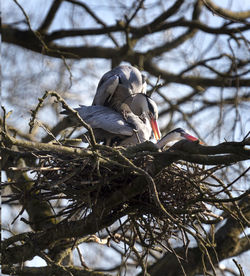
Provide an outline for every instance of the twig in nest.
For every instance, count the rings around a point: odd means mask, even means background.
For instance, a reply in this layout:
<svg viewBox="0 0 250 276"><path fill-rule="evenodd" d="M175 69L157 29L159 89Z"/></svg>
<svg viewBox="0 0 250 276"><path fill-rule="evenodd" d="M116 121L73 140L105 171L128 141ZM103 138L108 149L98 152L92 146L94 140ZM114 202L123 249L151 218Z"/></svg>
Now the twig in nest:
<svg viewBox="0 0 250 276"><path fill-rule="evenodd" d="M51 131L41 122L37 119L36 120L37 124L44 129L46 133L50 136L60 145L62 145L60 141L58 141Z"/></svg>
<svg viewBox="0 0 250 276"><path fill-rule="evenodd" d="M78 254L79 258L82 266L88 269L88 267L85 262L82 254L78 246L76 247Z"/></svg>
<svg viewBox="0 0 250 276"><path fill-rule="evenodd" d="M243 271L242 266L238 263L237 262L234 258L233 261L237 267L240 273L240 276L245 276L244 272Z"/></svg>
<svg viewBox="0 0 250 276"><path fill-rule="evenodd" d="M85 127L88 131L90 135L90 139L89 143L94 149L96 145L96 142L93 131L90 125L87 124L80 116L76 110L72 109L58 93L54 91L46 91L42 98L39 98L39 102L36 108L34 108L36 109L31 111L31 119L29 124L30 126L30 131L31 133L33 126L34 128L34 123L38 112L41 108L45 99L49 96L53 96L57 98L57 100L61 103L63 108L70 112L70 114L74 115L83 127Z"/></svg>

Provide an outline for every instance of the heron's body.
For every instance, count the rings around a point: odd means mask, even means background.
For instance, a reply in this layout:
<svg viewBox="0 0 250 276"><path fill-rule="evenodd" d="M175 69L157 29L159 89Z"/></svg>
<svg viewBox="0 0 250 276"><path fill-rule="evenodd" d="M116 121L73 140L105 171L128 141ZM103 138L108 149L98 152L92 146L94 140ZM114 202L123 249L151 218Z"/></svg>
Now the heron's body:
<svg viewBox="0 0 250 276"><path fill-rule="evenodd" d="M146 94L146 87L147 85L144 77L137 68L127 65L121 65L104 74L99 83L97 89L92 105L100 105L107 106L119 112L123 112L121 108L123 103L130 105L132 98L130 97L138 93Z"/></svg>
<svg viewBox="0 0 250 276"><path fill-rule="evenodd" d="M86 106L82 105L76 109L83 120L92 127L97 141L100 142L104 142L109 145L115 144L120 145L131 145L139 143L146 141L150 139L152 135L152 129L148 118L143 114L141 118L130 111L126 112L125 117L121 114L107 107L98 105L94 106Z"/></svg>
<svg viewBox="0 0 250 276"><path fill-rule="evenodd" d="M114 140L117 144L124 145L131 145L143 142L150 139L153 131L154 135L157 140L160 139L160 132L157 124L158 112L156 104L151 98L146 95L146 82L144 77L139 70L132 66L125 65L119 66L108 72L102 77L98 85L95 97L91 106L82 106L76 109L83 120L93 128L96 139L99 142L105 142L110 145L112 145Z"/></svg>

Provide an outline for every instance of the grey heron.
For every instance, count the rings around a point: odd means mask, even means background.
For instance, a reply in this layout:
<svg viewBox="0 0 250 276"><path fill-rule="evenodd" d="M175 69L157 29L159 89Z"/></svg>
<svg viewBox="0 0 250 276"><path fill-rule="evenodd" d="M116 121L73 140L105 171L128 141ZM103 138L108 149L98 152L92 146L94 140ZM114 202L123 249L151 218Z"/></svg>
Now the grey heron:
<svg viewBox="0 0 250 276"><path fill-rule="evenodd" d="M156 145L159 149L163 150L168 146L170 142L179 141L185 139L191 141L198 141L202 144L203 143L199 141L199 139L191 135L184 130L185 129L179 128L177 128L169 132L161 138L162 139L158 141Z"/></svg>
<svg viewBox="0 0 250 276"><path fill-rule="evenodd" d="M124 103L129 105L132 96L138 93L146 94L146 90L147 86L145 78L138 69L132 66L128 65L121 65L105 73L99 82L94 99L91 105L100 105L107 106L119 112L121 112Z"/></svg>
<svg viewBox="0 0 250 276"><path fill-rule="evenodd" d="M118 145L132 145L149 140L152 136L152 131L157 141L159 140L161 135L157 124L158 114L158 110L155 102L145 94L139 94L131 98L130 106L124 103L122 105L122 113L118 112L108 107L100 105L86 106L82 105L78 108L75 109L79 114L83 120L93 128L96 139L99 142L104 142L109 145L116 143ZM64 110L63 114L68 114Z"/></svg>

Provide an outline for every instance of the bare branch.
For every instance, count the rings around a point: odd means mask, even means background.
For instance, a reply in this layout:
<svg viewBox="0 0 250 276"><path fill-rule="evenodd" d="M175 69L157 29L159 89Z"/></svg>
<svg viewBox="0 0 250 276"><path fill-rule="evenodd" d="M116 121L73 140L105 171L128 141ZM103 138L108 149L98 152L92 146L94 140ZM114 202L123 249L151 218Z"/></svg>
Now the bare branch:
<svg viewBox="0 0 250 276"><path fill-rule="evenodd" d="M214 13L224 18L229 19L233 21L243 21L250 18L250 11L234 12L224 8L222 8L213 3L211 0L202 0L207 8Z"/></svg>
<svg viewBox="0 0 250 276"><path fill-rule="evenodd" d="M47 31L55 17L56 14L62 2L62 0L54 0L48 13L46 17L42 23L38 30L40 33L44 33L47 32Z"/></svg>

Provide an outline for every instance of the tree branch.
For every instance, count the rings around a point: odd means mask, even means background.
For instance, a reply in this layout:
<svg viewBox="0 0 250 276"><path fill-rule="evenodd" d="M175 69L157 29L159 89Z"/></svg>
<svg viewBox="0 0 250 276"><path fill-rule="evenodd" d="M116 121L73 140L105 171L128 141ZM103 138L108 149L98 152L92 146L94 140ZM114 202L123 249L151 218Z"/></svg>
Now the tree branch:
<svg viewBox="0 0 250 276"><path fill-rule="evenodd" d="M203 0L204 3L207 8L214 13L224 18L234 21L244 21L250 17L250 11L234 12L224 8L222 8L216 5L213 1L209 0Z"/></svg>
<svg viewBox="0 0 250 276"><path fill-rule="evenodd" d="M53 20L54 19L57 12L62 2L62 0L54 0L46 17L42 23L38 30L38 32L43 33L47 32L47 31Z"/></svg>
<svg viewBox="0 0 250 276"><path fill-rule="evenodd" d="M71 275L78 276L111 276L111 274L89 270L87 270L83 268L75 266L73 267L69 267L62 269L62 267L54 265L55 266L35 267L10 267L7 265L3 265L2 270L3 273L11 275L30 276L37 276L37 275L41 276L56 275L67 276Z"/></svg>

